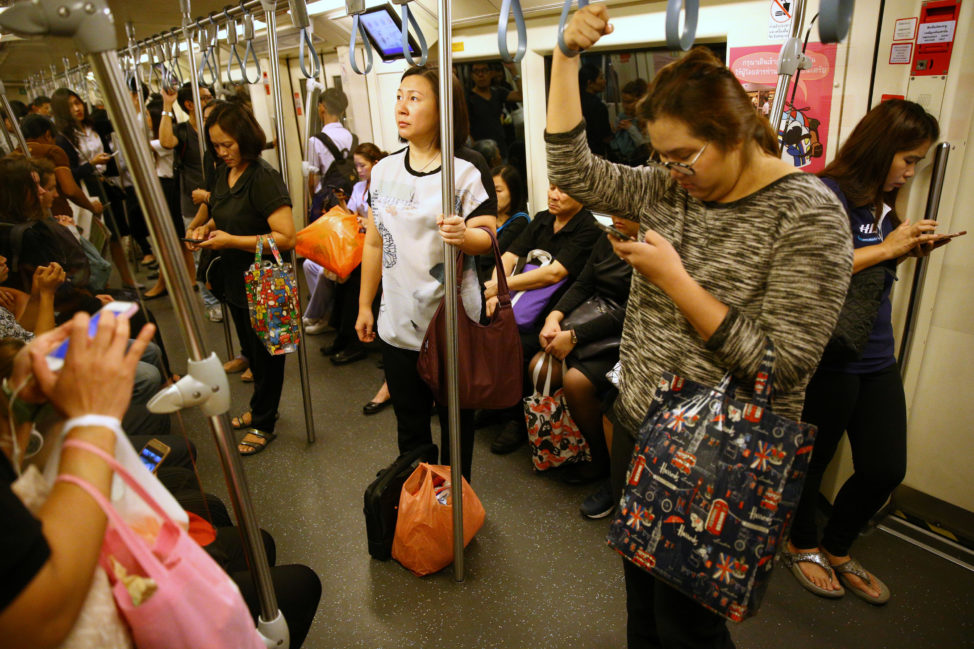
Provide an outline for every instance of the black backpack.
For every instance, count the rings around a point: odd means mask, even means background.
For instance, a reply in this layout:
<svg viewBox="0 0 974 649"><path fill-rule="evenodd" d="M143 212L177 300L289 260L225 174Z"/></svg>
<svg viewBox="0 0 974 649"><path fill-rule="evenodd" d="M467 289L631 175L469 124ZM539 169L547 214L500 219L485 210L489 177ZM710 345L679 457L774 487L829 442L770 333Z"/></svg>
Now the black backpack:
<svg viewBox="0 0 974 649"><path fill-rule="evenodd" d="M335 159L321 177L321 188L312 199L309 216L309 222L313 222L326 210L337 204L333 192L337 189L342 189L348 198L351 194L352 188L358 180L358 175L355 168L352 152L358 145L358 138L353 134L351 147L347 150L339 150L330 137L322 133L317 133L314 137L324 144Z"/></svg>

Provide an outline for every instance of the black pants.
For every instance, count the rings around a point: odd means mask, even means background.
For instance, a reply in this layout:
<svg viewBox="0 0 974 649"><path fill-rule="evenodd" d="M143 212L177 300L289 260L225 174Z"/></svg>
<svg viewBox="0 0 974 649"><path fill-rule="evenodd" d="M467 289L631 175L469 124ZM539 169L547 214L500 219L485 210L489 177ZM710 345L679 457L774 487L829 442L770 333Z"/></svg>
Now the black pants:
<svg viewBox="0 0 974 649"><path fill-rule="evenodd" d="M398 348L382 342L382 353L384 368L392 403L397 420L398 446L400 455L432 442L430 415L434 397L429 387L420 376L416 366L420 352ZM470 482L474 442L473 410L460 410L461 467L463 476ZM446 465L450 464L450 454L448 420L445 404L436 404L441 426L440 463Z"/></svg>
<svg viewBox="0 0 974 649"><path fill-rule="evenodd" d="M804 487L791 532L791 540L799 549L819 546L815 515L821 481L844 432L848 432L855 472L844 484L834 500L832 513L821 540L821 546L831 554L845 556L865 524L883 505L893 490L904 478L906 467L906 410L904 393L897 365L867 375L818 370L807 387L802 419L818 427L814 448Z"/></svg>
<svg viewBox="0 0 974 649"><path fill-rule="evenodd" d="M628 561L623 560L627 599L627 645L629 649L725 649L734 647L724 619ZM635 444L635 432L611 418L614 424L613 443L611 451L611 479L613 498L619 500L625 481L625 477Z"/></svg>
<svg viewBox="0 0 974 649"><path fill-rule="evenodd" d="M227 304L244 354L249 361L254 377L254 388L250 403L250 410L252 414L252 427L264 432L274 432L276 416L282 393L286 355L270 355L251 326L248 308Z"/></svg>

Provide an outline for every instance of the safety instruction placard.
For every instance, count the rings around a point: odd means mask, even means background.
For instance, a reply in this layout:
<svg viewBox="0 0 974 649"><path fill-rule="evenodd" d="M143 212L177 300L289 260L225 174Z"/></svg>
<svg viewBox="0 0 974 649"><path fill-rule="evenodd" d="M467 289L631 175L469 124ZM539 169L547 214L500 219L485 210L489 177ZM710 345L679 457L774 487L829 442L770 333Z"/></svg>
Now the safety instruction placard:
<svg viewBox="0 0 974 649"><path fill-rule="evenodd" d="M790 36L792 21L792 16L794 0L770 0L770 12L768 36L769 40L787 40Z"/></svg>
<svg viewBox="0 0 974 649"><path fill-rule="evenodd" d="M897 19L895 22L893 40L896 41L908 40L912 41L915 36L918 19L917 17L910 17L912 18Z"/></svg>
<svg viewBox="0 0 974 649"><path fill-rule="evenodd" d="M889 64L910 64L912 59L912 53L913 43L893 43L891 47L889 60Z"/></svg>
<svg viewBox="0 0 974 649"><path fill-rule="evenodd" d="M953 41L956 21L940 21L927 23L920 25L917 41L918 45L941 43L948 43Z"/></svg>

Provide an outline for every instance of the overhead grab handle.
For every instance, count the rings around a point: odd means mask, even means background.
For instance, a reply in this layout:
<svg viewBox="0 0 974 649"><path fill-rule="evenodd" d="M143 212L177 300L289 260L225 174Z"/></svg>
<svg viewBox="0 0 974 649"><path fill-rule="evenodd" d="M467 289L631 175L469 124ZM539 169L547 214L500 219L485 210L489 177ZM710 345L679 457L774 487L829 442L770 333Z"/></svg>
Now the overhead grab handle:
<svg viewBox="0 0 974 649"><path fill-rule="evenodd" d="M259 61L253 46L254 34L254 21L251 13L245 10L243 16L244 34L244 38L247 43L243 60L243 69L245 81L249 84L255 84L260 81L262 74ZM246 66L248 61L252 61L256 69L256 78L250 79ZM240 6L243 7L243 1Z"/></svg>
<svg viewBox="0 0 974 649"><path fill-rule="evenodd" d="M321 71L321 64L314 46L311 28L305 0L289 0L290 11L293 24L300 31L299 58L299 66L305 78L309 79L317 77ZM306 49L310 54L312 64L311 71L307 67L305 61Z"/></svg>
<svg viewBox="0 0 974 649"><path fill-rule="evenodd" d="M202 54L198 76L198 84L205 86L215 84L219 82L219 71L216 67L214 57L216 44L217 28L214 23L204 26L197 20L198 32L198 39ZM208 70L211 76L211 80L208 84L205 79L205 75Z"/></svg>
<svg viewBox="0 0 974 649"><path fill-rule="evenodd" d="M234 63L236 63L241 74L241 81L246 83L247 79L245 64L239 53L237 45L238 41L237 23L235 19L231 17L227 7L223 10L227 20L227 41L230 50L228 55L227 70L227 81L232 84L235 83L232 72Z"/></svg>
<svg viewBox="0 0 974 649"><path fill-rule="evenodd" d="M559 48L566 57L576 57L581 51L569 48L565 43L563 35L568 20L568 16L572 5L572 0L565 0L563 5L559 23L557 40ZM578 0L576 8L581 9L588 5L588 0Z"/></svg>
<svg viewBox="0 0 974 649"><path fill-rule="evenodd" d="M840 42L846 38L849 32L855 1L851 0L821 0L818 17L820 40L823 44Z"/></svg>
<svg viewBox="0 0 974 649"><path fill-rule="evenodd" d="M169 61L169 68L172 76L179 86L182 86L184 80L179 59L180 52L179 37L178 30L175 28L170 31L170 39L168 43L164 43L163 47Z"/></svg>
<svg viewBox="0 0 974 649"><path fill-rule="evenodd" d="M526 52L527 41L526 30L523 14L519 0L503 0L498 23L498 45L500 56L505 63L520 63ZM517 48L514 57L510 55L507 42L507 32L509 20L512 10L517 31Z"/></svg>
<svg viewBox="0 0 974 649"><path fill-rule="evenodd" d="M673 50L687 51L691 48L695 39L699 10L699 0L668 0L665 25L665 34L667 47ZM679 29L680 15L685 12L682 34Z"/></svg>
<svg viewBox="0 0 974 649"><path fill-rule="evenodd" d="M366 33L364 26L360 21L360 16L365 10L364 0L346 0L346 7L348 15L353 16L353 25L351 31L349 45L349 51L350 65L356 74L363 75L370 73L373 65L373 56L371 46ZM361 36L364 51L365 61L365 71L359 69L356 60L356 41L358 36Z"/></svg>
<svg viewBox="0 0 974 649"><path fill-rule="evenodd" d="M406 60L410 65L417 66L424 66L428 57L428 47L423 34L418 24L407 6L411 0L393 0L394 3L401 5L401 44L403 53ZM418 61L413 59L409 42L409 33L408 28L410 24L412 26L419 42L420 52L420 57Z"/></svg>

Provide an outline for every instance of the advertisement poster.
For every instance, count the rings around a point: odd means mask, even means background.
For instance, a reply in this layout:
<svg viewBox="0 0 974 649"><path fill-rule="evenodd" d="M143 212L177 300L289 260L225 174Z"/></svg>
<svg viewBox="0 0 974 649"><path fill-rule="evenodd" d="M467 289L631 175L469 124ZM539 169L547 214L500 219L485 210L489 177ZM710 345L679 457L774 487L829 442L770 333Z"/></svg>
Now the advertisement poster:
<svg viewBox="0 0 974 649"><path fill-rule="evenodd" d="M801 71L793 105L791 100L794 89L794 76L791 82L785 104L785 114L779 133L783 158L804 171L815 173L824 168L830 117L837 45L810 42L805 53L812 61L811 69ZM774 99L774 91L778 79L777 64L780 45L729 48L728 65L751 97L757 111L767 116Z"/></svg>

